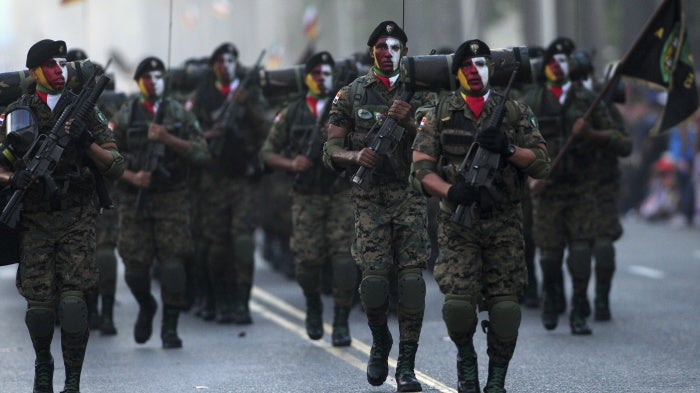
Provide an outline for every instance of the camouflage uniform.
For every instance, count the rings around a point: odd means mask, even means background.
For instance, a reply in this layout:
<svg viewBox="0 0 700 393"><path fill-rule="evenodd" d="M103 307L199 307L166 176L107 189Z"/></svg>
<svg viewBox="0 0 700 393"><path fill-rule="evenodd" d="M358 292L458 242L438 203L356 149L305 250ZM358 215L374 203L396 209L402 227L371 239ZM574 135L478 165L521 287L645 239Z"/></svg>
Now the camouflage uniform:
<svg viewBox="0 0 700 393"><path fill-rule="evenodd" d="M518 302L527 284L527 275L524 257L522 210L521 203L526 192L526 176L542 176L535 171L536 164L521 170L502 157L493 181L494 196L482 188L471 226L466 228L450 220L457 206L445 198L441 199L438 232L439 255L434 268L434 276L445 298L443 314L450 337L458 347L467 345L474 357L472 340L477 324L477 306L489 312L490 320L487 331L489 364L507 367L515 348L520 317ZM437 160L437 172L447 183L456 184L464 181L457 169L462 163L478 130L485 128L499 100L493 99L497 93L492 90L480 117L476 118L458 92L442 98L434 111L429 111L422 121L413 149ZM542 158L547 156L537 145L544 143L532 111L525 105L509 99L506 112L502 127L512 145L540 152Z"/></svg>
<svg viewBox="0 0 700 393"><path fill-rule="evenodd" d="M56 317L61 320L61 344L66 372L66 385L69 377L79 380L89 335L87 324L87 307L83 298L85 292L94 288L98 279L98 269L95 262L95 222L97 215L95 187L95 178L85 163L84 154L68 144L53 172L52 177L60 191L53 199L46 196L43 184L34 184L28 190L23 201L23 209L20 221L20 261L15 285L28 304L26 319L27 325L37 357L37 371L42 359L49 364L53 375L53 362L50 351ZM8 112L19 106L28 107L36 116L41 134L48 134L64 107L60 100L53 112L35 92L23 95L18 101L7 106ZM96 110L88 120L88 128L92 133L98 145L114 142L114 137L102 113ZM123 161L116 149L109 149L114 159L112 166L103 174L113 180L120 176L123 170ZM0 141L4 141L7 129L3 126L0 130ZM14 170L20 169L26 164L19 159Z"/></svg>
<svg viewBox="0 0 700 393"><path fill-rule="evenodd" d="M185 279L184 258L192 253L192 244L189 224L190 210L187 182L189 166L206 163L209 157L197 120L174 100L168 98L162 105L166 105L163 124L171 135L190 142L190 148L183 157L166 145L164 155L160 158L158 169L153 172L150 187L142 190L124 181L118 183L119 199L119 230L118 249L125 265L125 279L141 308L140 313L154 311L156 304L150 289L150 270L156 257L160 267L161 296L164 307L163 320L163 330L177 325L177 316L184 303ZM153 115L138 97L127 101L111 121L117 140L124 153L128 170L135 172L142 170L149 143L147 139L148 127L153 120ZM146 338L136 338L138 343Z"/></svg>
<svg viewBox="0 0 700 393"><path fill-rule="evenodd" d="M353 187L351 194L354 212L355 236L351 251L362 272L362 281L360 285L361 298L373 335L382 334L379 330L386 326L386 315L389 303L389 272L396 268L399 278L399 302L398 315L400 342L417 343L420 336L424 310L424 285L422 271L430 254L429 238L427 232L426 197L411 188L407 181L410 164L410 147L413 141L409 135L405 135L394 153L394 163L389 163L386 157L382 157L382 163L375 168L370 189L366 191L358 187ZM345 149L356 151L368 146L374 134L380 127L393 100L403 89L403 84L399 80L389 89L370 71L339 91L334 100L330 115L330 123L347 131ZM416 93L410 101L413 113L419 107L433 103L434 94ZM325 147L323 160L326 166L337 169ZM351 175L357 171L358 166L351 166L345 170ZM377 291L376 287L385 287L386 291Z"/></svg>
<svg viewBox="0 0 700 393"><path fill-rule="evenodd" d="M603 151L590 142L583 140L574 142L549 177L549 181L543 191L533 197L533 235L535 243L540 250L540 263L542 271L544 299L543 312L543 323L547 314L555 315L564 310L561 305L557 306L555 299L562 296L563 290L561 279L564 250L569 247L567 262L573 285L571 320L572 325L585 325L585 318L591 313L587 298L587 289L591 271L592 244L599 226L591 212L596 211L598 201L594 192L599 185L597 170ZM586 112L594 98L594 94L585 88L572 85L563 104L544 86L534 86L525 92L525 100L537 115L542 133L547 142L550 156L554 158L570 135L573 123ZM601 103L593 112L590 120L594 129L613 129L614 125L607 109Z"/></svg>
<svg viewBox="0 0 700 393"><path fill-rule="evenodd" d="M320 300L322 270L326 260L330 259L333 273L332 287L334 302L334 345L340 344L340 334L346 335L343 345L349 345L349 333L347 321L356 288L357 269L350 255L350 247L352 240L352 213L349 197L349 184L334 172L323 166L321 158L321 132L316 128L317 118L310 110L304 96L289 105L278 115L261 151L263 161L272 153L283 155L290 158L307 154L308 146L316 146L309 158L314 164L309 170L296 174L291 194L293 231L291 241L291 247L297 258L296 277L306 297L307 303L307 318L318 318L313 323L322 322L322 304Z"/></svg>
<svg viewBox="0 0 700 393"><path fill-rule="evenodd" d="M225 130L226 135L218 140L209 140L210 149L214 143L222 143L223 147L219 155L212 153L212 165L201 172L201 180L196 191L203 200L201 204L204 242L206 242L207 268L216 299L217 319L221 322L251 323L248 306L254 273L254 249L253 232L256 226L256 184L261 173L261 166L258 155L259 149L265 137L263 112L264 100L259 88L249 86L247 103L233 103L234 117L237 130L229 129ZM211 129L217 122L228 98L221 93L215 84L215 75L209 72L189 103L203 130ZM246 73L242 70L238 78L243 78ZM228 96L235 94L233 88Z"/></svg>

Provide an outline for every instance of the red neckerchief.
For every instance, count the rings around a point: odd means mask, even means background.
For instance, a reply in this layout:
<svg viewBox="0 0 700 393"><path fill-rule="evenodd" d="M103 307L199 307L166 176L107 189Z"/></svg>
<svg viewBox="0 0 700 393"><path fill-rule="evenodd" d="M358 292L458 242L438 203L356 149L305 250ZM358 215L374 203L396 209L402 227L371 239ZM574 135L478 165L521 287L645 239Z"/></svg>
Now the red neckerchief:
<svg viewBox="0 0 700 393"><path fill-rule="evenodd" d="M563 87L561 86L550 86L549 89L555 97L556 97L558 101L563 93Z"/></svg>
<svg viewBox="0 0 700 393"><path fill-rule="evenodd" d="M306 102L311 112L316 118L318 117L317 108L318 99L308 94L306 96Z"/></svg>
<svg viewBox="0 0 700 393"><path fill-rule="evenodd" d="M465 93L461 92L461 94L465 101L468 106L474 114L476 119L478 119L483 111L485 101L483 96L478 96L474 97L466 95Z"/></svg>
<svg viewBox="0 0 700 393"><path fill-rule="evenodd" d="M224 85L226 86L217 83L217 87L219 91L224 97L228 97L231 91L231 86L229 85Z"/></svg>
<svg viewBox="0 0 700 393"><path fill-rule="evenodd" d="M381 75L375 74L375 75L384 85L387 89L388 91L391 87L389 77L386 77Z"/></svg>
<svg viewBox="0 0 700 393"><path fill-rule="evenodd" d="M36 93L43 102L48 105L47 101L48 95L48 93L41 91L37 89L36 92Z"/></svg>
<svg viewBox="0 0 700 393"><path fill-rule="evenodd" d="M144 100L143 103L143 104L147 110L152 114L150 115L155 115L155 111L154 104L149 101Z"/></svg>

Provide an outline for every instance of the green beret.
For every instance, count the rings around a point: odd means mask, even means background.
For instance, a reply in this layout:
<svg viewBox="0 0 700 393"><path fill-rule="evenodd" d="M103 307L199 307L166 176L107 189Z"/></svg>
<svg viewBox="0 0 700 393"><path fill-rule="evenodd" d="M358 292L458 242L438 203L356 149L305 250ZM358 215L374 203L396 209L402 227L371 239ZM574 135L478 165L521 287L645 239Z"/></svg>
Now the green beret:
<svg viewBox="0 0 700 393"><path fill-rule="evenodd" d="M29 49L26 60L26 67L30 69L38 67L47 60L56 57L66 57L67 51L65 42L60 40L56 41L48 39L44 39L36 43Z"/></svg>
<svg viewBox="0 0 700 393"><path fill-rule="evenodd" d="M451 71L455 75L464 61L469 58L480 57L484 57L488 58L491 54L490 49L487 44L482 41L477 39L475 39L466 41L459 46L454 55Z"/></svg>
<svg viewBox="0 0 700 393"><path fill-rule="evenodd" d="M229 53L234 55L234 57L238 58L238 51L235 45L231 43L223 43L215 49L210 58L209 63L211 66L219 56L225 53Z"/></svg>
<svg viewBox="0 0 700 393"><path fill-rule="evenodd" d="M334 61L330 53L326 51L322 51L315 54L308 59L305 64L305 73L309 73L315 67L320 64L328 64L333 68L335 64Z"/></svg>
<svg viewBox="0 0 700 393"><path fill-rule="evenodd" d="M139 63L136 69L134 76L134 80L138 81L139 78L144 74L148 72L155 71L160 71L165 72L165 66L163 62L159 58L153 57L147 57Z"/></svg>
<svg viewBox="0 0 700 393"><path fill-rule="evenodd" d="M370 35L368 40L367 45L371 47L375 45L376 41L382 37L393 37L398 39L405 45L407 42L407 37L405 33L395 22L391 21L384 21L379 24Z"/></svg>

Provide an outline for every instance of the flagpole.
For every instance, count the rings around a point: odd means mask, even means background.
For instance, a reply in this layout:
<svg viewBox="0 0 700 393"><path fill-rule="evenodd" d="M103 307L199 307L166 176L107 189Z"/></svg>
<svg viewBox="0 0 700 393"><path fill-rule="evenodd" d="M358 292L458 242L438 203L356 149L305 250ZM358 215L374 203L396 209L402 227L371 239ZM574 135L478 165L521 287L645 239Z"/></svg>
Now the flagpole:
<svg viewBox="0 0 700 393"><path fill-rule="evenodd" d="M612 77L609 78L601 91L597 95L582 118L586 121L590 118L593 112L603 98L606 97L610 90L619 83L621 76L618 71L622 65L626 62L632 51L641 41L645 32L647 31L653 21L665 6L669 2L675 0L664 0L657 8L653 15L648 19L640 33L625 54L622 59L614 69ZM550 170L550 174L554 172L555 169L561 160L563 155L567 152L574 140L574 135L570 134L564 144L559 150L558 154L552 161Z"/></svg>

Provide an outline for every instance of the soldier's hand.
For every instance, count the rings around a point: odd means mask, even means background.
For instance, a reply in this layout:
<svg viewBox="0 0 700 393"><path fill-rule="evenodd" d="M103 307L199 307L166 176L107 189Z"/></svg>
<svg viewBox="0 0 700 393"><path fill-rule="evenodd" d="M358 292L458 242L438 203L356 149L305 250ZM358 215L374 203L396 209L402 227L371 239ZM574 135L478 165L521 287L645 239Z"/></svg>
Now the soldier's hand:
<svg viewBox="0 0 700 393"><path fill-rule="evenodd" d="M582 118L578 118L575 122L572 128L572 135L575 137L581 137L586 138L590 135L592 131L592 127L590 123Z"/></svg>
<svg viewBox="0 0 700 393"><path fill-rule="evenodd" d="M147 135L148 140L153 141L161 141L169 134L165 126L157 124L152 123L149 127L148 132L148 137Z"/></svg>
<svg viewBox="0 0 700 393"><path fill-rule="evenodd" d="M448 189L447 196L447 200L453 203L463 205L471 205L479 202L480 196L478 188L468 183L464 182L460 182L453 185Z"/></svg>
<svg viewBox="0 0 700 393"><path fill-rule="evenodd" d="M220 124L216 124L215 126L210 129L203 132L203 134L204 138L208 140L220 137L224 135L224 129L222 125Z"/></svg>
<svg viewBox="0 0 700 393"><path fill-rule="evenodd" d="M411 111L411 105L404 101L398 100L394 100L387 114L390 117L396 120L398 124L405 128L407 128L412 120Z"/></svg>
<svg viewBox="0 0 700 393"><path fill-rule="evenodd" d="M489 127L478 133L475 141L479 143L480 146L492 152L504 155L508 155L508 138L503 130L496 128Z"/></svg>
<svg viewBox="0 0 700 393"><path fill-rule="evenodd" d="M529 179L528 184L530 191L530 195L534 196L538 195L543 192L546 187L550 182L548 179L531 179L533 178Z"/></svg>
<svg viewBox="0 0 700 393"><path fill-rule="evenodd" d="M74 121L74 119L68 119L64 125L64 130L70 137L77 149L81 151L87 150L95 140L93 134L88 130L83 130L82 134L79 130L75 130L71 131Z"/></svg>
<svg viewBox="0 0 700 393"><path fill-rule="evenodd" d="M306 157L302 155L297 155L292 161L292 171L295 172L303 172L309 170L312 166L312 162Z"/></svg>
<svg viewBox="0 0 700 393"><path fill-rule="evenodd" d="M139 171L134 174L134 175L132 179L132 183L136 186L140 188L149 188L151 184L151 173L146 171Z"/></svg>
<svg viewBox="0 0 700 393"><path fill-rule="evenodd" d="M356 153L354 161L361 166L369 168L373 168L379 164L379 159L380 159L379 155L372 150L368 148L364 148Z"/></svg>

